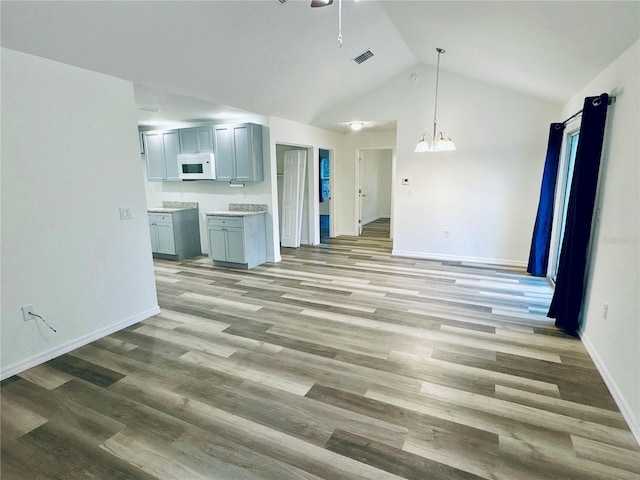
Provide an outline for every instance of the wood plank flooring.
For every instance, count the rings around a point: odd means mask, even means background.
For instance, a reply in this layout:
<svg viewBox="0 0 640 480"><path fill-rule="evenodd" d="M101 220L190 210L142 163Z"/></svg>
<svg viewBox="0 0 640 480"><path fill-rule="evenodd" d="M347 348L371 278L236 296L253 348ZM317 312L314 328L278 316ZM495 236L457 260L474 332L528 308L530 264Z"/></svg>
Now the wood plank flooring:
<svg viewBox="0 0 640 480"><path fill-rule="evenodd" d="M6 479L387 479L603 480L640 478L640 450L581 342L556 330L545 315L552 291L544 280L527 276L519 269L390 257L391 241L384 237L384 220L373 226L371 236L338 238L319 246L284 250L282 263L266 264L247 271L214 267L206 257L178 262L155 260L161 314L2 382L1 478Z"/></svg>

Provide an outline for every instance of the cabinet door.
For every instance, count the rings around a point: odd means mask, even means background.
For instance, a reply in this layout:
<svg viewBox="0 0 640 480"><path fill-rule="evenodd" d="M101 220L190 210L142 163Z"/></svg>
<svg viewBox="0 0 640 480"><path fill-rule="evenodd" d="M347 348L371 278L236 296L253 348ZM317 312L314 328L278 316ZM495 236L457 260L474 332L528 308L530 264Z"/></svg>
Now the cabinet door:
<svg viewBox="0 0 640 480"><path fill-rule="evenodd" d="M166 172L165 181L182 181L179 177L179 170L177 156L180 152L180 143L178 131L171 131L163 132L164 157L165 157Z"/></svg>
<svg viewBox="0 0 640 480"><path fill-rule="evenodd" d="M180 144L180 153L189 154L198 153L198 134L195 128L190 128L188 129L183 129L179 130Z"/></svg>
<svg viewBox="0 0 640 480"><path fill-rule="evenodd" d="M175 245L173 226L171 225L163 225L159 224L156 225L157 235L157 253L174 255L176 254Z"/></svg>
<svg viewBox="0 0 640 480"><path fill-rule="evenodd" d="M223 228L209 228L209 255L212 260L227 261L226 232Z"/></svg>
<svg viewBox="0 0 640 480"><path fill-rule="evenodd" d="M251 180L253 171L253 163L249 125L248 124L235 126L233 128L234 151L235 169L235 180Z"/></svg>
<svg viewBox="0 0 640 480"><path fill-rule="evenodd" d="M196 130L198 145L198 149L199 153L214 153L213 135L213 131L212 127L197 127Z"/></svg>
<svg viewBox="0 0 640 480"><path fill-rule="evenodd" d="M217 127L214 129L215 159L216 179L218 180L229 181L235 179L234 162L234 152L232 131L230 127Z"/></svg>
<svg viewBox="0 0 640 480"><path fill-rule="evenodd" d="M227 261L237 263L246 263L244 245L244 230L241 228L227 228Z"/></svg>
<svg viewBox="0 0 640 480"><path fill-rule="evenodd" d="M144 136L146 147L147 177L149 181L163 181L166 176L166 165L165 160L163 138L161 133L145 133Z"/></svg>

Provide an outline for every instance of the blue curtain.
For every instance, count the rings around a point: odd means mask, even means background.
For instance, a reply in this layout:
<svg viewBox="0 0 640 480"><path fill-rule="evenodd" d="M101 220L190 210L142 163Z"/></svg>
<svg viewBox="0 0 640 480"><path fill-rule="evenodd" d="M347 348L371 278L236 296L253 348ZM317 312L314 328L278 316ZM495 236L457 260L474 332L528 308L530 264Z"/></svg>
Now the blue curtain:
<svg viewBox="0 0 640 480"><path fill-rule="evenodd" d="M608 104L608 95L604 93L599 96L585 98L582 114L582 118L569 199L564 237L559 262L555 289L548 316L556 319L555 324L569 334L578 336L581 325L580 315L583 299L587 257L590 238L593 214Z"/></svg>
<svg viewBox="0 0 640 480"><path fill-rule="evenodd" d="M555 192L559 161L565 123L552 123L550 127L547 151L540 194L538 209L531 244L527 272L535 276L546 276L548 264L553 216Z"/></svg>

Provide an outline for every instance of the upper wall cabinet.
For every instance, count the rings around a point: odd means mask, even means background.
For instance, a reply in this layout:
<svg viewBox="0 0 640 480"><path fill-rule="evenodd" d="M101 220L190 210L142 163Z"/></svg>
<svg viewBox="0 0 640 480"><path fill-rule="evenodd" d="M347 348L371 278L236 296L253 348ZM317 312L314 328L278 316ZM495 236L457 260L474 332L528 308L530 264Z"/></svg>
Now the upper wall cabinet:
<svg viewBox="0 0 640 480"><path fill-rule="evenodd" d="M182 154L207 153L214 153L213 134L213 130L211 126L207 127L198 127L183 129L179 129L180 143L180 149Z"/></svg>
<svg viewBox="0 0 640 480"><path fill-rule="evenodd" d="M147 175L149 181L180 181L178 167L177 156L180 152L180 142L178 130L172 130L160 132L148 132L144 133L146 149Z"/></svg>
<svg viewBox="0 0 640 480"><path fill-rule="evenodd" d="M246 123L237 125L214 126L214 137L216 176L217 181L237 181L258 182L263 180L262 125Z"/></svg>

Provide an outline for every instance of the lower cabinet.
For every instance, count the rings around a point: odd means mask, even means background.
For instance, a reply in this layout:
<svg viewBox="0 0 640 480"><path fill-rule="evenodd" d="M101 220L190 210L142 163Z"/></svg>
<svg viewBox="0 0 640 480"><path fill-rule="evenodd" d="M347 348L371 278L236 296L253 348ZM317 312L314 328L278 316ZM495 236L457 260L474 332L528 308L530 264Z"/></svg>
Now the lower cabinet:
<svg viewBox="0 0 640 480"><path fill-rule="evenodd" d="M198 215L196 209L188 209L171 211L168 208L166 212L148 212L148 217L150 232L152 252L156 258L181 259L201 255Z"/></svg>
<svg viewBox="0 0 640 480"><path fill-rule="evenodd" d="M266 221L264 211L256 214L234 216L226 215L207 215L207 225L209 241L209 254L214 263L226 266L242 268L251 268L266 262Z"/></svg>
<svg viewBox="0 0 640 480"><path fill-rule="evenodd" d="M174 255L176 254L172 215L170 214L149 214L149 221L151 240L152 252L161 254Z"/></svg>

